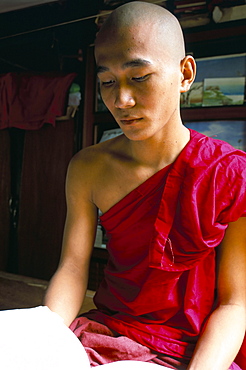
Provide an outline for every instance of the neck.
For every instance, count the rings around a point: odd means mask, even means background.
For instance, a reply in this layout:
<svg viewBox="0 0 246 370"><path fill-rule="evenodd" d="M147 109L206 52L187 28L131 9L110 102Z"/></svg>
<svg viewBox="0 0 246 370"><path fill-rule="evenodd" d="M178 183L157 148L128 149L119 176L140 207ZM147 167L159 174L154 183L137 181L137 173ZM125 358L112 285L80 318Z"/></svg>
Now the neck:
<svg viewBox="0 0 246 370"><path fill-rule="evenodd" d="M190 139L190 132L186 127L182 125L177 129L167 132L169 133L162 134L157 137L150 138L146 140L138 141L128 140L129 150L130 155L136 163L144 167L154 168L154 170L158 170L174 162L180 153L184 148Z"/></svg>

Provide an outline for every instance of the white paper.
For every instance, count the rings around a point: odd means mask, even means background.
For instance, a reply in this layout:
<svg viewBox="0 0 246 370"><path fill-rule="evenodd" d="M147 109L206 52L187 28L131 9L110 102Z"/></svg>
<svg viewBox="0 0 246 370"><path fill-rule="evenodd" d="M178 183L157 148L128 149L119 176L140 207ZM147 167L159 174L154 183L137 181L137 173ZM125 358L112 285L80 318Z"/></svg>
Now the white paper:
<svg viewBox="0 0 246 370"><path fill-rule="evenodd" d="M80 342L74 334L63 322L62 318L52 312L47 307L41 306L36 308L2 311L0 313L0 369L5 370L82 370L90 369L89 361L86 353Z"/></svg>
<svg viewBox="0 0 246 370"><path fill-rule="evenodd" d="M0 311L0 370L91 370L89 360L83 346L74 334L63 322L61 317L44 306L34 308ZM160 370L164 370L168 368L159 365L138 361L119 361L99 366L104 370Z"/></svg>

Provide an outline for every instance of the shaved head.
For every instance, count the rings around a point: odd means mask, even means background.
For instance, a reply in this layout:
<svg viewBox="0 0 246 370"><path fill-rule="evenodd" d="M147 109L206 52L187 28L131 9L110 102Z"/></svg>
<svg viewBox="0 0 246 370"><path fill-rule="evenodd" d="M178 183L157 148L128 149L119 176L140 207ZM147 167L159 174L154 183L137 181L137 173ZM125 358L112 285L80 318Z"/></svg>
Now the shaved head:
<svg viewBox="0 0 246 370"><path fill-rule="evenodd" d="M185 49L182 31L179 23L175 17L170 12L158 5L140 1L135 1L123 5L114 10L106 20L99 32L96 39L96 47L102 43L113 42L117 37L118 41L122 37L127 37L128 34L134 35L135 39L143 43L145 42L145 37L151 38L159 47L164 49L174 57L172 58L181 61L185 56Z"/></svg>
<svg viewBox="0 0 246 370"><path fill-rule="evenodd" d="M159 6L150 3L135 1L119 7L109 16L98 33L95 44L95 56L97 67L97 73L100 83L100 90L103 101L108 108L127 137L134 140L138 140L149 137L160 128L170 124L174 131L182 126L180 114L180 93L188 90L195 76L195 66L194 59L190 56L185 56L184 40L181 28L176 18L167 10ZM124 123L129 121L123 117L130 117L130 125ZM131 121L135 122L131 126Z"/></svg>

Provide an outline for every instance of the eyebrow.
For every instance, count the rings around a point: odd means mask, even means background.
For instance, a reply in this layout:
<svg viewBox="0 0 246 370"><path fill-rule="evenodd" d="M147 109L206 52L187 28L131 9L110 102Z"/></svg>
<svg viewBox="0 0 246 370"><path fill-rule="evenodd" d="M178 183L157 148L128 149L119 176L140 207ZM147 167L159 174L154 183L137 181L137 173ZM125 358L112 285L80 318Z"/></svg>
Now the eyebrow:
<svg viewBox="0 0 246 370"><path fill-rule="evenodd" d="M152 63L150 61L140 58L136 59L134 59L126 62L122 65L122 69L132 68L137 67L143 67L152 65ZM108 67L102 66L98 66L97 68L97 72L98 74L101 73L106 72L110 70Z"/></svg>

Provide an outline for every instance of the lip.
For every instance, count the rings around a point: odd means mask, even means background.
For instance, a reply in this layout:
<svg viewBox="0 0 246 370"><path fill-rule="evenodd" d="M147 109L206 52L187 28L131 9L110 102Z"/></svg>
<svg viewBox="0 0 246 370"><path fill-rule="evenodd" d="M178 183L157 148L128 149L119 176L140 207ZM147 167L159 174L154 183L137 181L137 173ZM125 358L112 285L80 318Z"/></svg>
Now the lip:
<svg viewBox="0 0 246 370"><path fill-rule="evenodd" d="M142 118L130 117L129 117L125 119L121 119L120 122L124 125L132 125L138 123L141 119L142 121Z"/></svg>

